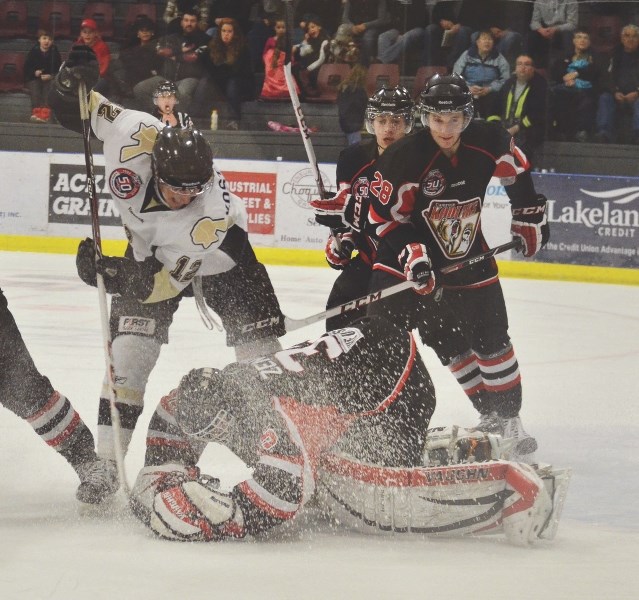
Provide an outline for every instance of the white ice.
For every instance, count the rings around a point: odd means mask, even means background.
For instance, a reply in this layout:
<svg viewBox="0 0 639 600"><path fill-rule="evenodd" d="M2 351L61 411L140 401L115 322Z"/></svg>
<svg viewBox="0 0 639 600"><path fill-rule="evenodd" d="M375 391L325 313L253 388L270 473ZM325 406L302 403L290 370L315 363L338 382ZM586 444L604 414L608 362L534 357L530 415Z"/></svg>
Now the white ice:
<svg viewBox="0 0 639 600"><path fill-rule="evenodd" d="M515 548L496 536L467 539L428 539L408 535L385 538L309 529L314 523L301 516L293 527L266 540L203 545L160 542L128 513L121 497L111 515L80 515L74 496L77 480L71 468L36 437L28 424L0 408L0 599L5 600L114 598L154 600L167 598L354 599L470 598L483 599L634 599L639 597L639 467L637 370L639 366L639 287L505 279L503 283L509 310L512 336L522 372L524 387L523 422L539 441L538 458L558 466L571 466L574 472L557 538L529 549ZM38 367L70 399L94 432L103 367L97 292L78 281L72 256L0 252L0 283ZM146 424L158 400L193 366L222 366L234 359L221 334L205 330L190 299L181 305L171 331L171 343L165 347L148 385L144 412L126 462L130 481L142 464ZM286 315L300 318L321 310L335 274L327 268L268 267ZM470 425L477 417L451 376L428 350L426 358L437 388L438 404L432 423ZM283 342L292 343L319 333L321 324L289 334ZM210 469L228 467L224 453L207 453Z"/></svg>

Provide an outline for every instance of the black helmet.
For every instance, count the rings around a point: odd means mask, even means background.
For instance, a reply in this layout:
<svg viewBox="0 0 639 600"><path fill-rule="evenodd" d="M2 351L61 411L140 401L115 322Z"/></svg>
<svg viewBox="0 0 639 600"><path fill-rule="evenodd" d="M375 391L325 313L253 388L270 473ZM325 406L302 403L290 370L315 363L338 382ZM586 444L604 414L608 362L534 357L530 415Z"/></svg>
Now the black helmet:
<svg viewBox="0 0 639 600"><path fill-rule="evenodd" d="M428 128L428 113L440 113L463 112L465 117L464 130L472 118L474 112L472 95L464 78L458 74L446 75L437 74L430 78L420 96L418 106L423 126Z"/></svg>
<svg viewBox="0 0 639 600"><path fill-rule="evenodd" d="M175 83L165 80L159 84L153 93L154 102L158 97L166 95L173 95L177 97L178 92Z"/></svg>
<svg viewBox="0 0 639 600"><path fill-rule="evenodd" d="M414 124L414 103L407 90L400 85L390 89L383 87L372 95L368 100L365 116L366 116L366 128L369 133L374 134L373 122L378 115L386 114L403 117L406 123L405 134L410 133Z"/></svg>
<svg viewBox="0 0 639 600"><path fill-rule="evenodd" d="M153 173L157 183L164 183L175 188L197 195L211 187L213 178L213 152L211 146L199 130L192 129L174 128L167 126L160 131L153 146L152 159Z"/></svg>

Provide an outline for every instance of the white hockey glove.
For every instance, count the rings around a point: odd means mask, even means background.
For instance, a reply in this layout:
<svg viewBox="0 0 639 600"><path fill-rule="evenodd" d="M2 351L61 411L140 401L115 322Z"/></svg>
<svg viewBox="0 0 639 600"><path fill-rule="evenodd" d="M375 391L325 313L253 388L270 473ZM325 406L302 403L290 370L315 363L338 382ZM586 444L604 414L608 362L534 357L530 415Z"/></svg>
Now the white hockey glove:
<svg viewBox="0 0 639 600"><path fill-rule="evenodd" d="M411 243L406 246L399 255L399 262L403 269L407 280L414 282L414 292L425 295L432 293L436 286L436 279L426 248L423 244L415 243Z"/></svg>
<svg viewBox="0 0 639 600"><path fill-rule="evenodd" d="M519 239L523 245L523 255L526 257L534 257L548 241L550 236L549 225L547 221L546 210L546 199L542 194L537 198L541 204L534 206L519 208L513 208L512 213L511 234L515 239Z"/></svg>
<svg viewBox="0 0 639 600"><path fill-rule="evenodd" d="M329 236L325 249L325 253L327 262L331 268L338 270L343 270L351 260L351 256L355 246L352 234L348 232ZM340 243L339 248L337 243L336 236L339 238Z"/></svg>
<svg viewBox="0 0 639 600"><path fill-rule="evenodd" d="M242 514L231 495L217 490L219 480L201 475L197 480L183 480L175 485L163 486L154 496L149 525L154 532L165 539L184 541L218 541L227 537L244 537L245 532Z"/></svg>
<svg viewBox="0 0 639 600"><path fill-rule="evenodd" d="M320 224L335 229L339 229L352 226L354 220L353 215L355 202L353 196L349 193L350 187L344 187L337 192L334 196L324 199L319 199L311 200L310 204L315 213L315 219Z"/></svg>

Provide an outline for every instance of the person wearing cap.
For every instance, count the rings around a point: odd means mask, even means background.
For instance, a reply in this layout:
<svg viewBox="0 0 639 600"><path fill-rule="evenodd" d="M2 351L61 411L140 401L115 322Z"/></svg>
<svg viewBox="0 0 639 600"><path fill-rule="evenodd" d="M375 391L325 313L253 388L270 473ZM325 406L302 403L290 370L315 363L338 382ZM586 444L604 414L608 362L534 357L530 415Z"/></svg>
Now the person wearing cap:
<svg viewBox="0 0 639 600"><path fill-rule="evenodd" d="M81 23L80 34L75 44L85 45L91 48L97 57L99 68L100 78L94 89L101 93L107 93L109 86L106 78L111 61L111 54L109 48L100 35L96 21L90 18L86 18Z"/></svg>

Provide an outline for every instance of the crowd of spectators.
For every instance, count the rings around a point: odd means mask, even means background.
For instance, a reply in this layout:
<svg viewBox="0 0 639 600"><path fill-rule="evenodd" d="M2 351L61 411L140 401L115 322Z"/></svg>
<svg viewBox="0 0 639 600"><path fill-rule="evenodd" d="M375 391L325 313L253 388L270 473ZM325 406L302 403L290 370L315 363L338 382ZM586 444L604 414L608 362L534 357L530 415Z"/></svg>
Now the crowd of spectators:
<svg viewBox="0 0 639 600"><path fill-rule="evenodd" d="M404 75L412 75L421 66L436 66L465 76L473 91L478 117L501 120L533 154L542 139L639 143L639 29L633 22L639 16L618 2L589 3L588 22L580 22L579 4L574 0L330 0L291 0L294 12L293 30L289 32L293 43L293 69L302 99L312 101L317 94L317 76L323 63L348 61L356 49L363 69L374 63L398 63ZM174 82L181 108L197 119L208 119L212 110L223 107L223 126L232 129L240 127L242 102L257 98L266 102L288 98L284 77L285 29L284 0L169 0L158 14L158 23L141 16L113 58L93 19L83 19L77 40L94 48L101 66L97 89L127 106L153 111L153 92L162 81ZM31 52L24 77L32 96L32 121L48 121L45 95L48 78L59 67L58 52L51 34L43 30ZM593 14L617 15L623 27L613 50L602 54L593 43L588 28Z"/></svg>

